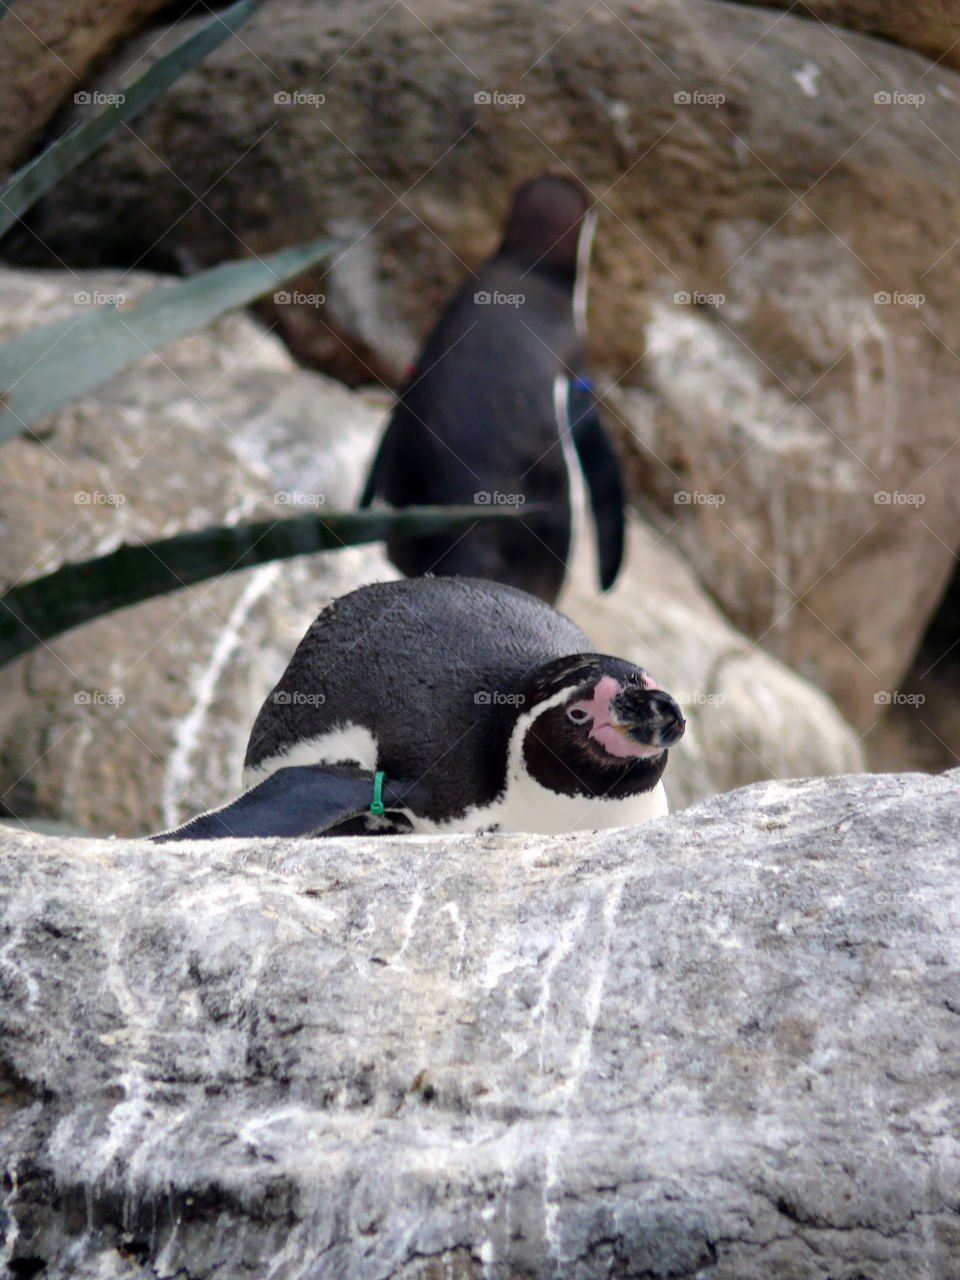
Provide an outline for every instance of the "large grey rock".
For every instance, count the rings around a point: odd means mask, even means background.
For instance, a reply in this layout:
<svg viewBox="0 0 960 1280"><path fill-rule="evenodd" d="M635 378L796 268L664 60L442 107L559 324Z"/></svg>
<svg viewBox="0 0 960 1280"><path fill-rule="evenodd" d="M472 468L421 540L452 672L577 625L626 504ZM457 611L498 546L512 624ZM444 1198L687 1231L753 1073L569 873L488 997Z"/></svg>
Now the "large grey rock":
<svg viewBox="0 0 960 1280"><path fill-rule="evenodd" d="M145 25L156 11L166 5L164 0L62 0L21 0L15 5L5 6L3 38L0 42L0 172L5 177L12 166L27 161L57 109L77 92L89 94L81 109L90 114L99 108L97 101L90 101L89 90L79 88L94 68L127 37Z"/></svg>
<svg viewBox="0 0 960 1280"><path fill-rule="evenodd" d="M257 711L314 617L333 598L366 582L396 577L378 545L264 566L122 611L58 638L0 671L0 796L7 813L62 819L88 830L125 834L161 829L236 795L245 745ZM161 537L207 524L354 506L389 401L346 389L323 376L297 368L277 339L248 317L233 315L145 360L46 423L38 439L21 438L4 445L5 483L0 499L0 577L13 580L112 549L119 541ZM639 661L685 698L691 726L687 741L671 762L667 782L674 807L738 784L769 776L854 771L863 764L854 735L826 698L724 624L681 558L653 545L654 535L637 524L627 570L614 597L598 602L593 564L576 571L567 605L602 650ZM0 272L0 336L85 311L75 295L130 297L162 282L148 276Z"/></svg>
<svg viewBox="0 0 960 1280"><path fill-rule="evenodd" d="M0 849L0 1159L5 1176L0 1249L12 1275L42 1274L50 1280L271 1277L275 1280L636 1277L711 1280L950 1280L960 1275L960 893L960 774L763 783L641 828L574 837L405 838L154 846L3 834Z"/></svg>
<svg viewBox="0 0 960 1280"><path fill-rule="evenodd" d="M90 831L130 833L172 826L186 812L206 809L236 794L246 741L257 711L313 618L331 599L363 583L397 576L377 545L260 566L137 605L60 636L0 670L0 789L4 810L16 816L62 818ZM361 469L387 402L345 390L325 377L299 370L281 344L248 316L233 315L146 358L46 422L37 437L20 437L3 445L4 485L0 500L0 580L13 581L51 571L60 563L110 551L122 541L150 540L206 525L352 507ZM5 335L90 310L74 297L135 296L163 282L145 275L4 272L0 277L0 334Z"/></svg>
<svg viewBox="0 0 960 1280"><path fill-rule="evenodd" d="M742 0L761 7L787 10L796 16L881 37L928 55L936 64L941 62L955 69L960 67L960 9L955 0L912 0L907 5L896 0L801 0ZM834 36L839 42L849 38L839 29Z"/></svg>

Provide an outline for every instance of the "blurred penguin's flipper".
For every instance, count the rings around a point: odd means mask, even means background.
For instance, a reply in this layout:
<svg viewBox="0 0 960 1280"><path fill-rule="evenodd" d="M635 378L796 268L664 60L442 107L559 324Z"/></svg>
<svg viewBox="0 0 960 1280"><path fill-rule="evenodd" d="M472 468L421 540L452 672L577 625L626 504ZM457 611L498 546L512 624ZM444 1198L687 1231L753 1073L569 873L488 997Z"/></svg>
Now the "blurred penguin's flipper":
<svg viewBox="0 0 960 1280"><path fill-rule="evenodd" d="M301 836L316 835L346 820L368 812L375 797L375 773L355 765L317 765L282 767L226 806L201 815L173 830L150 837L153 841L234 837ZM383 780L382 801L395 807L402 797L404 788Z"/></svg>
<svg viewBox="0 0 960 1280"><path fill-rule="evenodd" d="M597 536L601 588L608 590L617 578L622 562L625 536L624 491L619 463L599 418L591 385L587 379L572 379L569 388L569 419L571 432L589 493Z"/></svg>
<svg viewBox="0 0 960 1280"><path fill-rule="evenodd" d="M386 443L386 432L384 432L379 442L376 454L370 468L361 497L358 504L359 509L366 508L371 505L376 495L379 484L381 467Z"/></svg>

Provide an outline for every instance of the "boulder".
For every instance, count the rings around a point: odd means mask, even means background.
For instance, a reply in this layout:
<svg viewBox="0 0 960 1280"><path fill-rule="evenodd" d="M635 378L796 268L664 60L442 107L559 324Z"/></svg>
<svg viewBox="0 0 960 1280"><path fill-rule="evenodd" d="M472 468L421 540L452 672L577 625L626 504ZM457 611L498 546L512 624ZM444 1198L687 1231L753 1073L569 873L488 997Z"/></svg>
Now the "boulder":
<svg viewBox="0 0 960 1280"><path fill-rule="evenodd" d="M798 5L795 0L743 0L741 2L775 10L785 10L797 17L808 17L819 22L879 37L925 54L935 62L956 69L960 68L960 13L954 0L914 0L909 4L899 3L895 0L804 0ZM848 38L838 31L836 38L841 41ZM778 20L771 14L770 21Z"/></svg>
<svg viewBox="0 0 960 1280"><path fill-rule="evenodd" d="M299 1280L467 1277L854 1280L960 1276L960 1037L959 774L941 777L893 775L757 784L640 828L564 837L456 837L220 842L161 846L4 833L0 838L0 1154L4 1171L0 1255L10 1274L59 1280L270 1277Z"/></svg>
<svg viewBox="0 0 960 1280"><path fill-rule="evenodd" d="M244 748L256 713L313 618L332 598L368 581L397 576L376 544L260 566L107 615L33 650L0 672L0 759L2 807L13 816L61 818L89 831L128 832L158 830L237 794ZM5 484L0 500L0 580L11 582L51 571L60 563L108 552L124 541L151 540L207 525L349 507L385 405L297 367L279 342L244 315L233 315L148 357L53 417L36 436L23 436L3 445ZM0 280L0 333L5 335L86 311L90 299L119 296L128 301L161 281L145 276L4 273Z"/></svg>
<svg viewBox="0 0 960 1280"><path fill-rule="evenodd" d="M167 6L167 0L77 0L66 5L62 0L29 0L4 7L4 28L0 51L0 174L6 175L14 166L25 162L40 141L56 110L76 92L89 96L73 102L81 111L99 109L91 91L79 87L94 69L129 36L142 28L152 14Z"/></svg>
<svg viewBox="0 0 960 1280"><path fill-rule="evenodd" d="M862 730L871 727L877 693L897 687L947 582L960 541L960 452L953 447L960 270L954 211L960 196L960 76L883 40L837 30L796 11L777 13L719 0L618 0L588 8L568 0L544 10L513 2L482 10L461 0L431 0L417 10L358 3L349 13L299 0L279 0L150 109L138 124L50 198L33 223L37 239L74 265L151 254L154 263L210 262L335 231L357 240L325 276L273 313L311 359L353 381L397 379L463 269L489 253L513 185L534 174L557 169L582 179L601 206L590 306L595 365L621 390L624 444L635 454L634 483L673 527L666 530L734 624L820 684Z"/></svg>
<svg viewBox="0 0 960 1280"><path fill-rule="evenodd" d="M0 673L0 787L3 808L13 816L61 819L93 832L134 833L165 828L236 795L246 742L257 711L313 618L331 599L369 581L397 577L377 544L263 566L137 605L72 631L26 655ZM122 540L147 540L214 523L354 506L388 403L297 367L277 340L251 318L234 315L147 358L52 418L35 437L21 437L2 446L7 481L0 499L0 577L10 582L112 549ZM674 807L762 776L855 771L863 762L852 732L824 696L734 633L711 604L680 557L654 547L655 537L637 522L630 561L615 596L600 605L591 566L578 571L568 606L602 650L639 661L686 702L690 727L684 747L673 753L667 779ZM146 276L6 272L0 275L0 336L83 312L91 299L119 296L126 302L160 281Z"/></svg>

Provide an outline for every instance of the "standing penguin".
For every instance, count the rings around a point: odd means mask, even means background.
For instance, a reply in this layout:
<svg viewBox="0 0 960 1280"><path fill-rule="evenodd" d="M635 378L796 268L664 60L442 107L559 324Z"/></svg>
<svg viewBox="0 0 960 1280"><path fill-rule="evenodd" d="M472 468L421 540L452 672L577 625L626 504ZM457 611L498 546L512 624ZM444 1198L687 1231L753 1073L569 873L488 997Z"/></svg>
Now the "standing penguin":
<svg viewBox="0 0 960 1280"><path fill-rule="evenodd" d="M516 192L498 252L454 296L426 343L387 426L361 498L362 507L378 498L390 505L544 504L545 508L515 521L477 525L464 534L434 536L387 543L389 558L407 576L460 574L487 578L519 587L553 603L561 590L570 549L572 468L582 467L596 526L602 588L611 587L620 568L624 537L623 488L618 462L599 420L584 362L586 278L595 218L581 186L565 177L549 176L525 184Z"/></svg>
<svg viewBox="0 0 960 1280"><path fill-rule="evenodd" d="M246 791L240 798L155 839L391 832L563 831L635 824L667 812L662 780L670 746L681 738L685 724L678 705L645 671L623 660L594 652L586 635L570 620L526 593L487 580L429 577L369 585L335 601L316 618L256 719L243 766Z"/></svg>

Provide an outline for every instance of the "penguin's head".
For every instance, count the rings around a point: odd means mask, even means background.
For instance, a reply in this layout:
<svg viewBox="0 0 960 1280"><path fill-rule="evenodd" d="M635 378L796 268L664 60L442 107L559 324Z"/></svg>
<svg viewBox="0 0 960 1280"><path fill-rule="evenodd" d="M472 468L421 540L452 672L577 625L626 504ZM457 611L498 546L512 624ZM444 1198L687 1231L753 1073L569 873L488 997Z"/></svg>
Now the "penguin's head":
<svg viewBox="0 0 960 1280"><path fill-rule="evenodd" d="M578 266L578 249L588 209L588 200L583 188L573 180L559 176L547 176L525 183L516 192L505 225L500 252L512 258L526 268L539 267L575 276Z"/></svg>
<svg viewBox="0 0 960 1280"><path fill-rule="evenodd" d="M529 692L521 710L523 767L542 785L561 794L621 797L652 789L660 779L667 762L668 748L681 739L686 725L680 707L671 695L661 690L648 672L623 660L604 655L582 654L545 664L528 681Z"/></svg>

